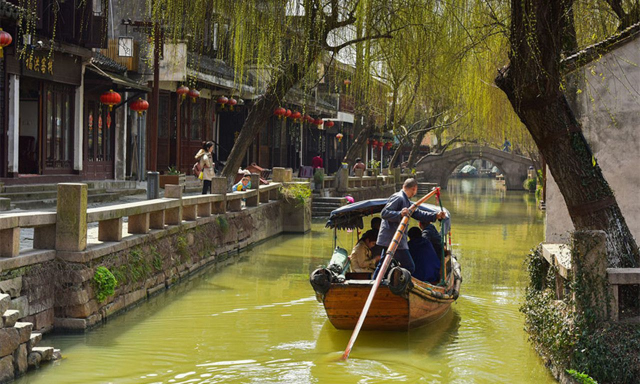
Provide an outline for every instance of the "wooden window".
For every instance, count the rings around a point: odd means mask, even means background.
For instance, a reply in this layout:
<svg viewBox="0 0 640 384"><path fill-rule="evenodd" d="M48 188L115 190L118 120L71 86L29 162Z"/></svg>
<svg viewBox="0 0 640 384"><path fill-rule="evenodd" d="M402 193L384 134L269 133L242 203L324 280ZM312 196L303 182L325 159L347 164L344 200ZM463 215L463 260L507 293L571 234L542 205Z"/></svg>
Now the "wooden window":
<svg viewBox="0 0 640 384"><path fill-rule="evenodd" d="M72 102L74 94L73 88L67 86L55 84L45 84L45 91L44 113L45 157L45 168L71 168L71 161L73 153L73 106Z"/></svg>

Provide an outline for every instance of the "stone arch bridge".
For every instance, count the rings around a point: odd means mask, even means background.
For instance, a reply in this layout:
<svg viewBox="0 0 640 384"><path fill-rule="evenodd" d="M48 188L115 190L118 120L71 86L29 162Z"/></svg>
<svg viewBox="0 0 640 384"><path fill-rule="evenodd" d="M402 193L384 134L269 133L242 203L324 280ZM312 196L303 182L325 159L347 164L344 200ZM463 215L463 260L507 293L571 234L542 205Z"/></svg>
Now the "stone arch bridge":
<svg viewBox="0 0 640 384"><path fill-rule="evenodd" d="M528 158L485 146L470 145L457 148L446 151L443 155L429 156L424 159L416 165L416 170L423 172L424 181L437 183L444 189L446 189L449 178L457 166L466 161L481 159L488 160L500 169L505 178L505 183L508 190L523 190L522 184L527 177L528 168L534 163Z"/></svg>

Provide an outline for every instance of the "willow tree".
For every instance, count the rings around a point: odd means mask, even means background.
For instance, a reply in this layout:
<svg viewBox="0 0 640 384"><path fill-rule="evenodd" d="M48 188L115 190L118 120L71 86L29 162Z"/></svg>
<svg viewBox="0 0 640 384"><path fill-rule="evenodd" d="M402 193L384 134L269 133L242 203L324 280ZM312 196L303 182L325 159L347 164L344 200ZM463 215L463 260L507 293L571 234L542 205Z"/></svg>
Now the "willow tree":
<svg viewBox="0 0 640 384"><path fill-rule="evenodd" d="M344 48L356 43L381 38L390 38L393 32L391 26L397 10L407 6L411 0L270 0L236 1L220 0L147 0L154 21L166 26L172 32L175 39L188 39L193 47L197 47L206 36L207 26L212 24L211 20L215 18L228 25L228 38L231 42L225 61L235 68L237 88L248 78L247 67L255 68L259 78L260 95L248 108L248 114L226 162L222 175L230 179L234 177L248 149L272 115L273 110L283 103L288 92L316 70L316 65L323 52L338 53ZM355 26L359 24L363 32L359 37L355 35Z"/></svg>
<svg viewBox="0 0 640 384"><path fill-rule="evenodd" d="M574 23L568 17L573 4L573 0L511 0L509 64L500 70L495 82L506 94L514 110L529 131L546 162L563 196L573 223L577 230L604 230L607 234L610 267L625 267L637 265L639 255L638 248L621 212L613 192L602 173L562 90L561 56L563 48L563 35L567 23Z"/></svg>

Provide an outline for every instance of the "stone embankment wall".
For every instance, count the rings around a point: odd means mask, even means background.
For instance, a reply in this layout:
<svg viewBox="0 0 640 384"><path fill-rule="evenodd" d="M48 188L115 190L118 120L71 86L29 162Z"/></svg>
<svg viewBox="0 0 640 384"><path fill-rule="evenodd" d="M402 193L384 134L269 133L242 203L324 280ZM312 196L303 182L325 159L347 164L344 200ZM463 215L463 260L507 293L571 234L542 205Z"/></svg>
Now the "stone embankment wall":
<svg viewBox="0 0 640 384"><path fill-rule="evenodd" d="M60 350L55 350L51 347L36 347L42 337L42 334L32 332L32 324L28 322L18 322L20 311L9 309L11 298L9 294L0 294L0 313L3 315L0 318L0 383L8 382L23 374L30 368L38 367L41 362L48 361L60 358Z"/></svg>
<svg viewBox="0 0 640 384"><path fill-rule="evenodd" d="M204 267L223 264L234 259L242 248L278 234L282 231L282 208L280 202L273 202L258 207L218 216L206 218L142 238L135 238L106 249L87 252L81 255L71 253L60 255L56 268L57 272L54 329L82 331L102 322L111 316L169 287ZM106 267L114 276L118 282L115 293L101 302L97 298L97 288L94 279L97 267Z"/></svg>

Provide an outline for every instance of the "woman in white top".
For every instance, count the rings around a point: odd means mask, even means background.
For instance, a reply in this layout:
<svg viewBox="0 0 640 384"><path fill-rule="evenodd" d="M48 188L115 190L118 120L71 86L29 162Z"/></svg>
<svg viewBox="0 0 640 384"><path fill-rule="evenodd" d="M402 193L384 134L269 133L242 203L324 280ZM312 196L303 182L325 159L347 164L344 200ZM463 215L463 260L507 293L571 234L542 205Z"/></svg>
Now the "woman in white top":
<svg viewBox="0 0 640 384"><path fill-rule="evenodd" d="M202 194L211 193L211 179L215 176L215 172L212 153L214 145L212 141L204 141L203 144L202 149L199 150L195 157L199 161L202 168L203 179L203 187Z"/></svg>

